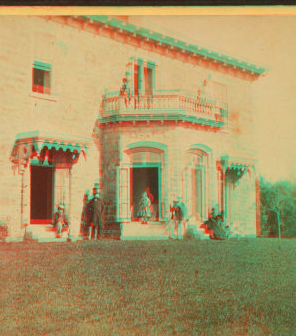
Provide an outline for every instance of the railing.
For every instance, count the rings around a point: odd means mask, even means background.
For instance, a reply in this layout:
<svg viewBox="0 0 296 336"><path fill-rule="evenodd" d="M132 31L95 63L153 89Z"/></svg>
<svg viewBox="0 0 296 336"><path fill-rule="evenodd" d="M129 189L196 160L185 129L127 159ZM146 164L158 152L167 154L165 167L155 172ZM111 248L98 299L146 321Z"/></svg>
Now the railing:
<svg viewBox="0 0 296 336"><path fill-rule="evenodd" d="M102 108L103 106L102 117L120 114L135 114L135 110L139 110L136 114L175 113L181 113L202 115L206 118L212 118L221 121L226 117L228 107L226 102L220 102L207 96L198 97L191 94L182 92L179 90L161 91L155 91L152 93L147 92L132 96L127 93L123 93L118 91L112 92L108 92L103 98Z"/></svg>

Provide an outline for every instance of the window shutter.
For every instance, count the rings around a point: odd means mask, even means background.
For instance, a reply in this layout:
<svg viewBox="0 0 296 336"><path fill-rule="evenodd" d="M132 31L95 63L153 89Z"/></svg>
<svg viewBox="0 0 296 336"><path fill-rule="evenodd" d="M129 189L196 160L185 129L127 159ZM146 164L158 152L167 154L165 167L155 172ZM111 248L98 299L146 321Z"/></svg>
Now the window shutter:
<svg viewBox="0 0 296 336"><path fill-rule="evenodd" d="M129 221L131 217L130 216L130 165L128 164L123 164L118 167L117 168L117 202L117 219L120 221Z"/></svg>
<svg viewBox="0 0 296 336"><path fill-rule="evenodd" d="M190 163L190 165L186 166L184 171L185 177L185 197L187 209L187 214L188 216L193 215L192 212L193 203L192 202L193 195L192 180L192 173L193 167Z"/></svg>

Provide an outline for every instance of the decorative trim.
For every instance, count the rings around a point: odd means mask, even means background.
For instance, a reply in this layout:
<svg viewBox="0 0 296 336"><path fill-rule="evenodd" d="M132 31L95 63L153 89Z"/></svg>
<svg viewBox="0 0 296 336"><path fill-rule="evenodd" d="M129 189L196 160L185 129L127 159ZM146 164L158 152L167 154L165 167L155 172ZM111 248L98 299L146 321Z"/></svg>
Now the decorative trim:
<svg viewBox="0 0 296 336"><path fill-rule="evenodd" d="M109 29L116 30L127 34L131 34L135 37L142 40L143 38L148 43L155 45L155 44L164 45L168 48L176 50L183 54L185 53L196 57L196 56L211 60L213 62L218 62L234 69L236 69L242 72L248 71L252 74L259 76L263 74L266 70L264 67L249 63L249 62L241 60L221 54L221 53L197 46L178 39L163 35L159 33L125 22L109 16L103 16L92 15L88 16L81 16L82 19L86 20L90 20L106 27L107 23Z"/></svg>
<svg viewBox="0 0 296 336"><path fill-rule="evenodd" d="M247 80L254 80L270 69L262 66L257 65L225 55L221 53L204 48L161 34L109 16L87 15L82 16L39 16L46 20L51 20L81 30L85 30L92 34L99 35L113 39L117 41L135 46L146 50L148 45L155 53L159 53L169 57L174 53L179 55L179 59L189 63L199 64L203 66L207 63L216 69L218 64L219 68L228 67L234 74L238 72Z"/></svg>
<svg viewBox="0 0 296 336"><path fill-rule="evenodd" d="M186 122L216 127L220 128L224 126L226 123L225 119L217 119L215 120L181 114L164 114L142 115L138 115L132 114L134 115L128 114L130 115L115 115L99 119L100 124L105 124L117 122L150 121L175 121Z"/></svg>
<svg viewBox="0 0 296 336"><path fill-rule="evenodd" d="M33 132L17 133L12 149L10 159L12 163L19 166L19 172L21 173L27 165L29 159L36 156L38 160L44 161L48 160L48 151L54 149L58 152L61 148L65 152L68 150L76 156L73 159L73 163L77 162L79 155L82 151L86 155L90 146L91 146L92 139L66 135L49 133L44 133L44 134L39 131L31 131ZM46 152L42 154L42 152L47 148Z"/></svg>

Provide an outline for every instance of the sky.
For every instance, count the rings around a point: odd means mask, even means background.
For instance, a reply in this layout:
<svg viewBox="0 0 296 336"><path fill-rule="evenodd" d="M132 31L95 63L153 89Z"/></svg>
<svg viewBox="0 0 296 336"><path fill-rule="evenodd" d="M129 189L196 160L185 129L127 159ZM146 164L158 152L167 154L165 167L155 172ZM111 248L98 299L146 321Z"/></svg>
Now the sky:
<svg viewBox="0 0 296 336"><path fill-rule="evenodd" d="M296 179L296 142L295 138L296 130L296 65L296 16L288 15L229 16L225 15L221 16L210 15L204 16L149 16L140 19L150 28L156 31L160 31L168 35L172 35L189 42L194 42L199 45L222 52L227 55L247 60L254 64L263 66L269 69L264 76L252 84L257 97L258 139L260 158L259 168L262 175L272 181L291 179Z"/></svg>

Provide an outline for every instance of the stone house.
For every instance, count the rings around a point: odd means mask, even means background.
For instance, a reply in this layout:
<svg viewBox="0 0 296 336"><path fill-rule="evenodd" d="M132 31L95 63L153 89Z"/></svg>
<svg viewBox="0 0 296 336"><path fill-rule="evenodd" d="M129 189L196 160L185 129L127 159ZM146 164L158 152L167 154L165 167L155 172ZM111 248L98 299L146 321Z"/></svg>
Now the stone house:
<svg viewBox="0 0 296 336"><path fill-rule="evenodd" d="M136 25L131 17L79 16L58 16L24 17L2 16L0 30L1 45L0 50L2 79L0 83L1 108L0 138L2 154L0 158L1 175L0 216L9 222L9 234L12 239L22 238L26 231L38 238L51 237L47 228L52 222L54 211L59 203L64 203L71 222L72 237L79 237L85 194L91 196L94 182L104 195L106 225L110 232L116 230L122 239L137 238L137 204L142 193L149 187L153 197L153 229L150 225L143 234L149 236L149 228L155 238L163 236L156 228L166 224L170 218L170 204L179 197L186 205L188 218L197 225L209 216L212 208L222 212L229 221L240 222L245 234L253 237L260 233L259 212L257 208L259 193L257 165L256 114L251 84L265 72L264 68Z"/></svg>

